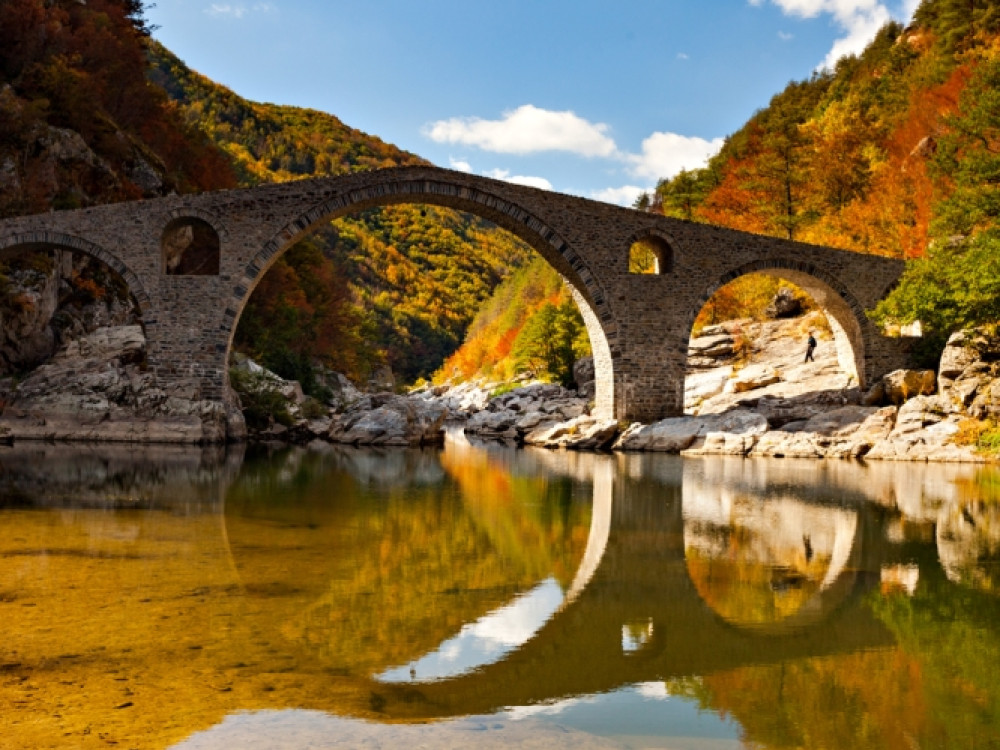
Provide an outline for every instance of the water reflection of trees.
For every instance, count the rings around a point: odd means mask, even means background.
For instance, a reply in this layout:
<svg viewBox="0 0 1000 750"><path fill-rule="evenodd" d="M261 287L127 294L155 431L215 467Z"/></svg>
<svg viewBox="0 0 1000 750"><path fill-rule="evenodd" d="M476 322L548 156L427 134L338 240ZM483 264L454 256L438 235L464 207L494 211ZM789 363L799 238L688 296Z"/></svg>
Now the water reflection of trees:
<svg viewBox="0 0 1000 750"><path fill-rule="evenodd" d="M481 616L554 576L565 588L582 556L589 526L589 503L574 502L572 486L557 477L514 477L487 459L449 464L437 454L408 451L388 452L385 471L376 472L367 452L348 450L282 453L262 462L229 489L226 518L229 543L242 584L251 592L287 592L268 601L269 627L314 659L361 676L417 659Z"/></svg>
<svg viewBox="0 0 1000 750"><path fill-rule="evenodd" d="M723 462L640 456L605 457L495 450L463 457L405 450L386 453L325 449L283 452L242 467L237 478L202 461L176 456L159 469L137 469L179 496L167 513L62 511L59 522L70 529L52 550L44 513L29 512L24 531L9 525L6 554L0 606L19 665L9 666L0 701L24 700L18 684L34 685L33 706L60 707L53 741L92 722L95 695L108 707L133 700L145 713L127 722L118 739L179 735L178 721L194 732L239 709L309 706L365 718L423 719L532 703L654 680L740 722L748 744L770 747L965 747L999 733L1000 607L995 578L997 507L973 489L983 480L973 468L898 466L874 470L851 464ZM502 661L449 684L380 685L369 675L428 653L470 623L544 580L559 580L564 590L580 568L591 525L589 483L601 480L615 493L605 548L572 603ZM58 484L85 465L90 497L131 472L111 456L103 468L90 460L53 470ZM198 486L225 488L227 548L211 504L197 517L182 516ZM42 467L25 469L30 482L41 481Z"/></svg>
<svg viewBox="0 0 1000 750"><path fill-rule="evenodd" d="M740 510L747 503L781 507L772 497L802 487L801 496L823 503L822 493L848 503L864 502L868 529L862 534L867 548L860 573L870 578L878 571L882 585L865 595L871 611L891 631L895 645L836 656L786 660L667 682L669 691L697 699L702 706L731 716L741 723L747 744L764 747L962 747L987 746L1000 733L1000 691L996 677L1000 669L1000 598L996 597L1000 531L1000 507L987 491L996 479L992 469L884 464L864 468L841 463L818 469L829 480L822 490L802 476L803 466L749 463L693 466L694 486L713 486L716 492L689 514L710 534L684 533L690 568L691 548L701 555L720 556L744 577L729 584L767 590L753 575L760 560L794 568L799 553L794 543L800 532L799 523L787 506L773 522L777 540L761 547L757 537L766 532L765 512ZM688 514L688 479L685 475L685 518ZM725 600L725 586L713 594ZM726 602L712 604L725 613Z"/></svg>

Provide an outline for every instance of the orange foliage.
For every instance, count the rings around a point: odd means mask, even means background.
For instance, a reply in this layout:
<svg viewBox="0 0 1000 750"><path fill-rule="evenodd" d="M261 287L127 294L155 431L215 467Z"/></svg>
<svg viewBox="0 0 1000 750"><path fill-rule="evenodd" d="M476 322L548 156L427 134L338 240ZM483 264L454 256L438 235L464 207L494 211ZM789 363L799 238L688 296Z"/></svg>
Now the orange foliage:
<svg viewBox="0 0 1000 750"><path fill-rule="evenodd" d="M746 740L755 746L778 747L877 747L907 749L915 746L915 739L928 736L931 722L926 702L920 663L901 649L856 653L835 658L818 658L766 666L750 667L730 672L708 675L702 678L713 709L732 716L743 726Z"/></svg>
<svg viewBox="0 0 1000 750"><path fill-rule="evenodd" d="M956 68L943 84L914 91L906 115L893 130L887 142L888 168L881 171L872 191L873 203L891 216L895 207L895 221L890 220L898 229L897 245L904 257L916 257L923 254L927 246L930 221L936 192L934 183L928 173L926 160L934 146L934 137L940 132L944 118L957 110L959 97L971 74L969 66L963 65Z"/></svg>
<svg viewBox="0 0 1000 750"><path fill-rule="evenodd" d="M0 101L0 156L13 159L24 189L3 197L0 213L9 214L144 197L144 189L129 177L136 172L156 171L162 178L162 192L235 187L235 177L226 157L202 135L186 126L161 89L147 83L146 31L138 0L91 0L84 2L52 2L44 0L4 0L0 5L0 80L10 84ZM89 148L114 169L117 179L109 179L101 170L59 167L54 174L38 141L48 125L79 132Z"/></svg>
<svg viewBox="0 0 1000 750"><path fill-rule="evenodd" d="M754 209L756 197L753 189L747 185L745 177L753 162L751 157L730 160L726 163L724 176L720 185L712 190L702 205L696 209L695 214L699 220L744 231L764 234L767 228L762 215Z"/></svg>

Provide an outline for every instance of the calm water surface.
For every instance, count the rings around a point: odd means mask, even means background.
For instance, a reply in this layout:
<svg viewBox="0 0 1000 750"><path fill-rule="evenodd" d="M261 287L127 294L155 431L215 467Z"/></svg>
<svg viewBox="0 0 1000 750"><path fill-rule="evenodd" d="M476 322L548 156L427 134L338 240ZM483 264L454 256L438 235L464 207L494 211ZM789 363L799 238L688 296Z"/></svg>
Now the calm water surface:
<svg viewBox="0 0 1000 750"><path fill-rule="evenodd" d="M221 451L21 446L0 454L0 748L496 748L1000 748L1000 476L978 467L615 456L516 450L451 441L444 451L367 451L326 447L250 455Z"/></svg>

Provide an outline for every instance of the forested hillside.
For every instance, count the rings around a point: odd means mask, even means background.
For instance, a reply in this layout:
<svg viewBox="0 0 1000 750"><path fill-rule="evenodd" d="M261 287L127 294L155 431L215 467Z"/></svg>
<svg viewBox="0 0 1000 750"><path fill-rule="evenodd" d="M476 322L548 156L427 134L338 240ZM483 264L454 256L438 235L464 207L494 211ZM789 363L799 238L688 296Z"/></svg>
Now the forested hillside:
<svg viewBox="0 0 1000 750"><path fill-rule="evenodd" d="M438 381L460 381L478 377L505 382L524 372L572 387L574 360L591 352L584 323L567 287L555 270L538 255L529 263L519 269L500 285L489 300L482 306L469 328L463 346L446 361L436 375Z"/></svg>
<svg viewBox="0 0 1000 750"><path fill-rule="evenodd" d="M423 162L417 157L343 124L336 117L316 111L250 102L198 75L149 37L140 0L5 0L0 5L0 217L181 192L209 190ZM314 362L321 361L360 380L387 363L403 383L431 373L457 347L480 304L500 281L530 255L527 246L478 218L424 206L401 206L344 218L284 256L259 287L237 333L237 345L285 375L310 381ZM62 339L55 309L80 297L105 299L121 291L85 262L80 262L56 284L40 279L56 272L54 259L23 256L0 267L0 300L4 321L23 318L39 330L26 334L26 327L4 338L45 340L23 352L0 353L0 370L29 368L52 352Z"/></svg>
<svg viewBox="0 0 1000 750"><path fill-rule="evenodd" d="M140 3L132 0L101 0L50 2L39 0L3 0L0 4L0 217L192 191L234 187L237 179L229 158L198 130L187 124L160 88L150 85L145 75L146 28ZM0 267L0 376L27 371L52 355L67 340L99 326L133 322L137 312L121 280L84 256L42 251L3 260Z"/></svg>
<svg viewBox="0 0 1000 750"><path fill-rule="evenodd" d="M888 24L860 56L841 59L835 69L789 85L733 135L705 169L684 172L659 184L654 195L642 198L637 206L672 216L854 250L914 259L901 286L879 309L876 317L886 324L922 321L931 357L952 329L1000 318L1000 249L995 227L1000 205L997 184L1000 166L1000 6L985 0L924 0L909 28Z"/></svg>
<svg viewBox="0 0 1000 750"><path fill-rule="evenodd" d="M431 374L458 346L481 304L508 273L523 264L532 253L526 245L485 221L447 209L411 204L373 210L335 220L328 229L282 257L256 291L237 331L236 345L285 376L309 381L310 360L317 359L360 380L381 363L387 363L403 383ZM419 158L343 124L332 115L311 110L250 102L191 70L155 41L150 45L151 77L178 105L186 123L207 135L230 155L242 185L332 175L398 165L425 163Z"/></svg>
<svg viewBox="0 0 1000 750"><path fill-rule="evenodd" d="M236 180L228 159L206 137L183 121L162 90L149 85L144 73L146 30L141 3L134 0L93 0L89 2L42 2L38 0L5 0L0 5L0 215L5 216L186 191L234 187Z"/></svg>

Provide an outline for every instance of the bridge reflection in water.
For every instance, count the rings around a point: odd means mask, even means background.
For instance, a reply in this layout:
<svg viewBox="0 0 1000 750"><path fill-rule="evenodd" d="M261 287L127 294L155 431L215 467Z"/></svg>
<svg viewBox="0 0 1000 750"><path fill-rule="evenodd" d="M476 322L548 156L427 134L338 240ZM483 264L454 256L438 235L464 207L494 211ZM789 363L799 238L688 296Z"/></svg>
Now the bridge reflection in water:
<svg viewBox="0 0 1000 750"><path fill-rule="evenodd" d="M452 441L444 452L289 451L247 462L173 450L154 460L23 447L1 456L7 499L6 528L19 530L3 544L0 611L11 626L9 672L29 679L66 668L69 680L52 680L34 721L49 710L52 736L72 734L85 724L105 725L121 740L156 737L161 747L207 729L234 711L293 708L393 722L482 715L654 682L749 722L712 676L766 675L771 666L826 664L867 654L911 670L937 669L935 658L900 651L900 639L921 640L899 623L915 590L958 591L962 602L975 601L975 624L988 644L998 635L996 505L988 504L974 468L614 456L489 448ZM86 677L95 691L110 678L58 663L73 652L110 674L138 676L127 700L98 709L76 696L75 680ZM969 703L982 729L995 728L997 693L964 673L947 677L979 691ZM91 560L87 596L60 590L63 555ZM37 509L57 508L65 525L82 527L63 538L39 538ZM900 713L890 734L941 737L934 722ZM894 684L881 699L889 706L929 701L918 679L913 685ZM5 736L36 739L19 719L17 710L0 720ZM40 604L30 620L12 604L32 597ZM141 719L111 709L127 702L142 706ZM978 656L985 665L1000 663L995 646ZM2 697L19 706L24 700L9 683ZM748 724L749 740L769 741ZM54 634L34 638L28 626Z"/></svg>

